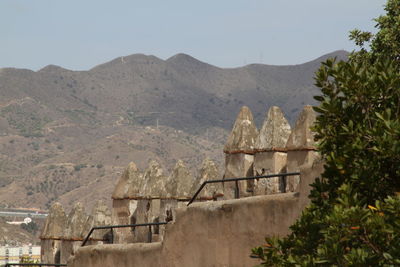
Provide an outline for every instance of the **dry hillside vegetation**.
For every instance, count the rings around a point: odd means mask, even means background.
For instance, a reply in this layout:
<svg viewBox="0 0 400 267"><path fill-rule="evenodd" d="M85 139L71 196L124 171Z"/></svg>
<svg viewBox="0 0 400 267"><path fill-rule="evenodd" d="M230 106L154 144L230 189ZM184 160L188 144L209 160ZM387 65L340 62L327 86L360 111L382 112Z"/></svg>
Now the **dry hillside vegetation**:
<svg viewBox="0 0 400 267"><path fill-rule="evenodd" d="M15 219L18 221L22 220L24 218L12 218L8 217L9 218L0 217L0 247L7 244L13 246L23 245L28 243L35 244L39 244L40 241L38 237L40 233L40 230L36 231L35 235L31 232L25 230L19 225L11 225L6 223L7 221L11 221ZM44 221L40 219L41 220L34 220L37 225L38 229L42 227Z"/></svg>
<svg viewBox="0 0 400 267"><path fill-rule="evenodd" d="M208 156L221 164L223 159L222 148L237 113L243 104L250 107L259 125L270 105L280 105L292 123L303 104L313 104L312 96L318 92L313 83L313 73L322 61L331 56L346 57L347 52L338 51L304 64L291 66L275 66L255 64L239 68L223 69L199 61L187 55L179 54L166 60L139 54L118 58L87 71L72 71L51 65L36 72L28 70L7 68L0 71L0 202L2 206L48 208L54 200L60 201L67 207L79 200L90 208L97 199L109 200L114 185L127 164L133 160L142 170L146 167L148 159L153 158L159 160L166 170L171 169L177 159L183 159L195 173L201 161Z"/></svg>

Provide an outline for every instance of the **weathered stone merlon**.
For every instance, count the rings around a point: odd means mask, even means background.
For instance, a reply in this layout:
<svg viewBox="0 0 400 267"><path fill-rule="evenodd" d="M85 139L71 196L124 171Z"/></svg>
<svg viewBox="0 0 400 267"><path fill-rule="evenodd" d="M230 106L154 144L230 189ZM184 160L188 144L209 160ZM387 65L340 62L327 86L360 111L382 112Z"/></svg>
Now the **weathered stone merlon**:
<svg viewBox="0 0 400 267"><path fill-rule="evenodd" d="M87 223L88 217L85 212L82 204L78 202L74 206L69 215L67 225L64 234L60 249L61 263L67 263L69 257L74 254L77 249L81 244L80 240L81 242L86 234L87 234L85 230Z"/></svg>
<svg viewBox="0 0 400 267"><path fill-rule="evenodd" d="M316 119L316 114L312 108L312 106L306 105L303 109L298 118L296 122L295 127L289 137L286 147L287 150L314 150L315 148L314 134L311 129Z"/></svg>
<svg viewBox="0 0 400 267"><path fill-rule="evenodd" d="M239 153L254 154L254 149L255 141L258 135L258 131L255 125L252 114L250 110L247 106L243 106L240 111L238 115L232 130L230 134L224 148L224 152L228 154Z"/></svg>
<svg viewBox="0 0 400 267"><path fill-rule="evenodd" d="M144 188L143 174L139 171L134 162L131 162L126 169L119 180L116 186L112 195L112 199L137 199L143 197L143 186Z"/></svg>
<svg viewBox="0 0 400 267"><path fill-rule="evenodd" d="M198 190L202 183L209 180L213 180L220 179L220 174L217 166L215 162L208 158L203 161L201 168L193 186L191 191L193 196L197 190ZM214 184L209 184L203 189L198 197L204 200L209 200L216 199L220 197L224 196L223 188L222 183L212 183Z"/></svg>
<svg viewBox="0 0 400 267"><path fill-rule="evenodd" d="M257 137L255 144L255 148L257 152L266 151L281 151L285 150L285 147L291 132L290 126L287 120L279 107L274 106L269 109L259 134Z"/></svg>
<svg viewBox="0 0 400 267"><path fill-rule="evenodd" d="M286 149L285 147L291 131L290 126L279 107L274 106L269 109L255 144L256 152L254 156L254 175L263 175L281 173L285 171L286 165ZM254 194L258 195L263 194L270 194L282 192L284 191L283 184L283 178L260 179L256 182Z"/></svg>
<svg viewBox="0 0 400 267"><path fill-rule="evenodd" d="M68 216L68 220L67 225L64 231L63 239L68 240L82 240L84 234L85 224L87 220L87 215L85 212L83 205L79 202L77 202L72 209Z"/></svg>
<svg viewBox="0 0 400 267"><path fill-rule="evenodd" d="M92 213L92 214L88 217L84 227L83 236L85 237L89 232L92 227L111 225L111 213L107 206L103 201L99 200L99 202L98 200L93 208ZM103 240L105 235L109 230L105 229L107 230L98 230L94 231L91 237L91 239L98 240Z"/></svg>
<svg viewBox="0 0 400 267"><path fill-rule="evenodd" d="M194 183L194 179L192 175L182 160L178 160L175 166L166 183L166 197L176 199L189 199L191 196L191 189Z"/></svg>
<svg viewBox="0 0 400 267"><path fill-rule="evenodd" d="M287 172L297 172L301 166L310 162L316 157L318 157L318 153L316 151L316 144L314 140L314 132L310 129L314 124L316 119L316 115L311 106L305 106L296 122L296 125L289 138L286 146L287 150ZM286 180L286 192L294 192L298 190L298 185L300 181L300 176L288 176Z"/></svg>
<svg viewBox="0 0 400 267"><path fill-rule="evenodd" d="M145 172L144 175L144 179L145 183L143 191L144 191L144 198L149 199L156 199L165 198L167 194L166 189L166 183L167 177L163 174L163 170L161 166L158 162L154 160L150 160L149 163L148 167Z"/></svg>
<svg viewBox="0 0 400 267"><path fill-rule="evenodd" d="M57 202L51 206L51 207L47 218L41 235L41 239L60 239L63 237L63 233L67 223L67 218L63 208L61 204Z"/></svg>

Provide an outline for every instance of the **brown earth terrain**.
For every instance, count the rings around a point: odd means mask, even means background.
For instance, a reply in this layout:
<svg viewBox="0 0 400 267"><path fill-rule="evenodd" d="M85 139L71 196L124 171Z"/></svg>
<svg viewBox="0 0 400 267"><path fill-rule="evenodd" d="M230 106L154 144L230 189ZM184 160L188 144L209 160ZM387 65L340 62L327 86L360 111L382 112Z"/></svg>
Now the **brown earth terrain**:
<svg viewBox="0 0 400 267"><path fill-rule="evenodd" d="M44 219L34 219L33 221L36 226L38 230L32 230L28 231L20 226L22 225L13 225L5 223L8 221L15 221L13 220L20 221L24 218L1 217L0 218L0 246L8 244L8 245L13 246L25 245L30 243L34 245L40 244L39 236L40 234L40 230L44 224Z"/></svg>

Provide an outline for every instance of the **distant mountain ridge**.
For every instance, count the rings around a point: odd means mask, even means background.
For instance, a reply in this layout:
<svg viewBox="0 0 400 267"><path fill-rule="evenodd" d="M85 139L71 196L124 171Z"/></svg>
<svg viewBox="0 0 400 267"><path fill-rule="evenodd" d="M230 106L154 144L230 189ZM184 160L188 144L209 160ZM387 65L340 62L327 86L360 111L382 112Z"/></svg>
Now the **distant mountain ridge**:
<svg viewBox="0 0 400 267"><path fill-rule="evenodd" d="M156 116L163 124L181 129L189 130L211 126L217 126L229 129L232 118L231 114L237 111L237 106L245 104L253 110L257 122L261 123L266 107L273 105L280 105L292 122L299 104L313 103L312 96L319 92L313 85L312 77L320 62L329 57L335 56L341 59L346 58L347 52L343 51L337 51L312 61L297 65L281 66L253 64L238 68L226 69L219 68L200 61L188 55L178 54L164 61L154 56L148 56L141 54L120 57L86 71L70 71L54 65L47 66L35 73L24 70L8 70L10 76L14 76L13 90L15 95L15 85L22 90L24 80L35 80L28 85L33 88L30 97L41 99L43 95L35 86L44 89L46 95L52 97L47 103L51 103L55 97L47 93L56 92L66 101L84 100L87 105L81 108L88 109L97 107L99 111L110 113L118 113L125 117L127 113L140 115L140 124L153 124ZM179 113L182 117L176 118L170 116L171 112ZM1 87L1 92L7 89L7 83ZM10 72L17 72L19 77L15 77L16 73L12 74Z"/></svg>
<svg viewBox="0 0 400 267"><path fill-rule="evenodd" d="M156 158L167 168L171 168L177 158L183 158L194 171L206 155L222 163L222 146L241 106L246 105L250 107L259 127L268 108L273 105L280 106L292 124L303 105L314 103L313 96L320 92L314 85L313 76L320 63L330 57L345 59L348 53L344 51L336 51L304 64L281 66L252 64L237 68L220 68L200 61L188 55L178 54L166 60L140 54L120 57L85 71L72 71L53 65L49 65L36 72L31 70L7 68L0 69L0 170L0 203L16 206L32 205L39 208L47 208L54 200L60 200L67 206L78 199L89 205L98 197L107 199L114 184L124 167L133 159L141 169L145 167L148 158Z"/></svg>

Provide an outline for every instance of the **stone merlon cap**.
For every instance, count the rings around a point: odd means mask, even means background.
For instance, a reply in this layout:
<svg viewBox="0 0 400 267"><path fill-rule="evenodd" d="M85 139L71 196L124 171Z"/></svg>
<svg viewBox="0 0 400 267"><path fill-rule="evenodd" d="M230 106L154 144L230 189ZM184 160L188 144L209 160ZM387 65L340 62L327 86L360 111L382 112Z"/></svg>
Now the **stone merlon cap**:
<svg viewBox="0 0 400 267"><path fill-rule="evenodd" d="M51 206L51 207L44 226L41 236L42 239L58 239L62 238L64 230L66 226L67 222L67 218L63 208L61 204L57 202Z"/></svg>
<svg viewBox="0 0 400 267"><path fill-rule="evenodd" d="M99 200L99 202L98 200L93 208L91 216L92 215L94 222L94 226L100 226L109 225L111 222L111 212L107 206L103 201Z"/></svg>
<svg viewBox="0 0 400 267"><path fill-rule="evenodd" d="M68 220L67 225L65 229L63 238L67 240L80 240L88 233L84 233L85 227L86 222L88 217L86 213L85 212L83 205L79 202L77 202L72 209L68 216Z"/></svg>
<svg viewBox="0 0 400 267"><path fill-rule="evenodd" d="M199 189L202 183L209 180L213 180L220 179L220 175L217 164L207 157L203 162L198 175L194 184L192 188L192 196ZM203 189L198 197L204 199L212 199L215 197L224 196L222 183L212 183L214 184L209 184Z"/></svg>
<svg viewBox="0 0 400 267"><path fill-rule="evenodd" d="M291 129L289 124L280 108L276 106L274 106L269 109L266 117L264 121L261 129L255 143L255 147L257 151L271 151L278 150L276 151L284 150L289 137L291 132Z"/></svg>
<svg viewBox="0 0 400 267"><path fill-rule="evenodd" d="M92 227L111 225L111 213L107 206L103 201L99 200L99 202L98 200L93 208L92 213L87 219L83 233L84 233L84 237L88 234ZM94 231L91 237L93 239L97 239L101 240L107 232L108 230L106 229L104 230L100 230Z"/></svg>
<svg viewBox="0 0 400 267"><path fill-rule="evenodd" d="M258 131L255 125L252 114L250 110L247 106L243 106L240 111L238 115L232 130L224 147L224 153L230 154L237 153L241 153L254 154L254 147L255 141L258 135Z"/></svg>
<svg viewBox="0 0 400 267"><path fill-rule="evenodd" d="M312 106L306 105L303 109L298 118L296 122L295 127L289 137L286 147L287 150L314 150L315 148L314 134L309 127L312 127L315 122L316 118L316 114L312 108Z"/></svg>
<svg viewBox="0 0 400 267"><path fill-rule="evenodd" d="M189 199L191 196L191 189L194 182L194 178L182 160L178 160L170 176L168 177L168 181L166 185L166 192L168 198L183 199Z"/></svg>
<svg viewBox="0 0 400 267"><path fill-rule="evenodd" d="M112 195L112 199L134 199L139 198L143 196L143 189L144 183L143 178L143 174L139 171L134 162L130 162L128 166L120 178L116 186Z"/></svg>
<svg viewBox="0 0 400 267"><path fill-rule="evenodd" d="M150 160L148 167L145 172L144 175L144 183L145 181L144 190L144 198L150 199L166 197L166 187L165 189L167 177L163 174L163 170L161 166L158 162L154 160Z"/></svg>

